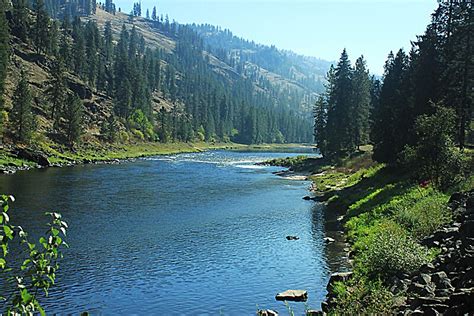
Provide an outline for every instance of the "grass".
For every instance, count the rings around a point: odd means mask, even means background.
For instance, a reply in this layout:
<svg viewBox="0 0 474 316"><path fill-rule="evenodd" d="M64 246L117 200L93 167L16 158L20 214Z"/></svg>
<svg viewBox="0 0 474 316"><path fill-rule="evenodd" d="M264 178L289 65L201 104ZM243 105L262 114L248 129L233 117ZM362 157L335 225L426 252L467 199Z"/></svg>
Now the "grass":
<svg viewBox="0 0 474 316"><path fill-rule="evenodd" d="M187 143L154 143L148 142L120 145L116 144L112 145L107 145L96 143L85 144L72 151L66 147L42 140L37 143L34 147L47 155L50 163L55 164L107 161L118 159L125 159L161 155L195 152L216 149L238 150L251 151L285 151L302 146L297 144L276 144L246 145L234 143L207 143L203 142ZM16 158L13 154L5 150L0 150L0 167L10 166L17 167L24 167L22 166L35 167L35 163Z"/></svg>
<svg viewBox="0 0 474 316"><path fill-rule="evenodd" d="M353 257L354 278L346 283L337 284L336 295L337 307L329 314L389 314L399 298L388 290L388 280L395 275L411 272L418 269L421 265L430 261L439 253L439 248L427 249L417 242L432 233L442 226L452 221L451 213L447 207L449 196L456 191L466 191L474 189L474 179L471 175L464 181L444 192L440 191L429 185L416 183L412 179L409 171L404 171L371 161L371 147L365 147L358 153L331 166L321 160L315 162L303 157L278 161L297 168L303 167L311 174L310 178L314 183L313 187L323 195L327 205L326 211L344 215L343 224ZM474 152L470 151L467 155L472 164Z"/></svg>

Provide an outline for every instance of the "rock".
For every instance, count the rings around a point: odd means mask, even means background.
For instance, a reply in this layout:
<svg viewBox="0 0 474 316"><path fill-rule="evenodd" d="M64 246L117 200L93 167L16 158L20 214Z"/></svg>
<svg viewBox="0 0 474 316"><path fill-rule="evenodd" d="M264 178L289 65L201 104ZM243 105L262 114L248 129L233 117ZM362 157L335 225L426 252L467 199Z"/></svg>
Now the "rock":
<svg viewBox="0 0 474 316"><path fill-rule="evenodd" d="M311 200L313 199L309 196L305 196L304 195L303 200Z"/></svg>
<svg viewBox="0 0 474 316"><path fill-rule="evenodd" d="M419 282L424 285L430 285L431 283L431 279L430 275L421 273L419 278Z"/></svg>
<svg viewBox="0 0 474 316"><path fill-rule="evenodd" d="M285 237L287 238L285 239L290 240L297 240L301 239L297 236L292 236L290 235Z"/></svg>
<svg viewBox="0 0 474 316"><path fill-rule="evenodd" d="M448 204L452 206L452 208L454 208L463 204L467 197L467 195L463 193L458 193L460 192L452 194L448 202Z"/></svg>
<svg viewBox="0 0 474 316"><path fill-rule="evenodd" d="M307 310L305 314L307 316L323 316L325 313L323 311L313 310Z"/></svg>
<svg viewBox="0 0 474 316"><path fill-rule="evenodd" d="M322 239L327 243L331 243L335 242L335 239L334 239L330 237L326 237Z"/></svg>
<svg viewBox="0 0 474 316"><path fill-rule="evenodd" d="M323 301L321 304L321 306L323 313L325 313L329 312L330 307L329 306L328 302L327 301Z"/></svg>
<svg viewBox="0 0 474 316"><path fill-rule="evenodd" d="M306 301L307 299L307 291L305 290L287 290L285 291L277 294L276 296L276 300L283 301Z"/></svg>
<svg viewBox="0 0 474 316"><path fill-rule="evenodd" d="M47 156L43 153L38 151L34 151L29 149L23 148L18 148L17 154L17 157L23 159L34 162L43 167L47 167L50 166L50 163Z"/></svg>
<svg viewBox="0 0 474 316"><path fill-rule="evenodd" d="M278 316L278 312L273 310L268 309L266 310L258 310L257 313L258 316Z"/></svg>
<svg viewBox="0 0 474 316"><path fill-rule="evenodd" d="M353 272L340 272L336 273L333 273L330 278L328 286L329 288L329 285L334 283L335 282L344 282L348 280L353 276Z"/></svg>

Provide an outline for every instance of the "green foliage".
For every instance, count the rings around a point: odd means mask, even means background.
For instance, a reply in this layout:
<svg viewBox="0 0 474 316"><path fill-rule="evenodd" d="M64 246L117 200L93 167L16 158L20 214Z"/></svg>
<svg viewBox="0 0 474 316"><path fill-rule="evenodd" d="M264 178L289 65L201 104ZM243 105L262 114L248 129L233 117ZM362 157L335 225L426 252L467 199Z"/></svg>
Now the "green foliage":
<svg viewBox="0 0 474 316"><path fill-rule="evenodd" d="M368 143L369 139L371 96L372 85L366 65L366 63L362 56L357 59L354 70L351 65L345 48L336 68L331 67L327 75L326 93L318 98L314 110L314 122L315 124L314 133L318 148L323 156L333 160L337 160L346 157L354 152L358 146Z"/></svg>
<svg viewBox="0 0 474 316"><path fill-rule="evenodd" d="M38 244L31 242L28 238L28 234L19 226L14 226L10 224L9 208L9 204L14 201L13 196L1 196L0 233L1 252L0 253L0 273L5 281L5 285L10 287L11 294L8 298L0 297L3 302L3 311L8 315L33 315L39 313L45 316L45 312L38 300L38 296L41 292L48 297L48 291L55 283L57 270L59 269L59 259L63 258L60 249L67 246L63 239L66 234L67 224L62 219L61 215L57 213L46 213L50 218L50 222L45 236L39 238ZM25 250L19 253L10 253L10 243L17 241ZM12 266L10 262L14 260L23 260L20 267Z"/></svg>
<svg viewBox="0 0 474 316"><path fill-rule="evenodd" d="M65 107L63 112L63 116L65 120L65 124L64 129L67 140L70 147L74 147L74 145L80 141L80 138L83 132L83 105L81 100L77 94L73 93L68 96Z"/></svg>
<svg viewBox="0 0 474 316"><path fill-rule="evenodd" d="M116 141L119 133L118 129L118 125L114 115L112 114L102 123L101 130L101 134L108 142L112 142L112 143Z"/></svg>
<svg viewBox="0 0 474 316"><path fill-rule="evenodd" d="M4 90L5 80L7 73L9 58L10 51L9 42L9 28L6 17L7 1L5 0L0 0L0 109L3 109L4 98L3 93L4 95Z"/></svg>
<svg viewBox="0 0 474 316"><path fill-rule="evenodd" d="M144 139L150 140L154 140L155 137L153 129L153 126L145 115L140 109L135 109L132 113L129 118L128 123L130 127L130 128L137 130L141 133L141 138Z"/></svg>
<svg viewBox="0 0 474 316"><path fill-rule="evenodd" d="M373 281L363 277L361 278L353 278L344 283L340 282L336 282L333 289L336 297L336 302L337 306L329 311L328 315L387 315L393 313L394 303L394 295L385 287L381 281L377 280Z"/></svg>
<svg viewBox="0 0 474 316"><path fill-rule="evenodd" d="M46 11L45 10L45 5L44 0L34 0L35 21L34 26L32 29L34 33L33 36L34 43L38 52L44 52L49 50L50 46L50 38L49 25L50 20Z"/></svg>
<svg viewBox="0 0 474 316"><path fill-rule="evenodd" d="M447 206L448 196L430 189L428 192L422 192L418 198L408 205L400 205L393 213L393 219L398 223L407 229L414 238L419 239L430 235L440 227L445 224L450 222L452 215Z"/></svg>
<svg viewBox="0 0 474 316"><path fill-rule="evenodd" d="M453 138L455 127L455 111L438 105L433 115L422 115L416 119L415 129L418 139L417 145L412 147L407 146L402 155L402 159L404 163L413 169L420 180L430 179L437 187L446 188L463 179L464 172L463 157L461 152L454 146Z"/></svg>
<svg viewBox="0 0 474 316"><path fill-rule="evenodd" d="M15 140L22 143L29 143L31 139L33 132L36 127L36 121L32 111L32 98L28 82L25 74L22 70L20 77L20 80L15 90L13 98L13 107L9 116L10 118L10 127L13 132Z"/></svg>
<svg viewBox="0 0 474 316"><path fill-rule="evenodd" d="M366 274L373 277L378 276L386 278L401 273L411 273L430 261L430 254L428 250L415 242L402 227L391 221L383 221L378 225L375 233L364 238L362 242L365 246L365 250L357 259L356 263L359 271L363 271Z"/></svg>

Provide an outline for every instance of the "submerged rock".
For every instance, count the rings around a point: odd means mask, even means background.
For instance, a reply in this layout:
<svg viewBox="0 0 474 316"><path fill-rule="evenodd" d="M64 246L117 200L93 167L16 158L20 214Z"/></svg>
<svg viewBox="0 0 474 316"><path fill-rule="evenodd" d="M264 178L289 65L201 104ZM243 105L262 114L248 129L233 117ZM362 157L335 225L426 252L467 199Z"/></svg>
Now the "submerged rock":
<svg viewBox="0 0 474 316"><path fill-rule="evenodd" d="M291 236L286 236L286 239L289 240L297 240L301 239L297 236L293 236L289 235Z"/></svg>
<svg viewBox="0 0 474 316"><path fill-rule="evenodd" d="M285 301L306 301L308 297L307 295L307 291L305 290L287 290L285 291L277 294L276 296L276 300Z"/></svg>

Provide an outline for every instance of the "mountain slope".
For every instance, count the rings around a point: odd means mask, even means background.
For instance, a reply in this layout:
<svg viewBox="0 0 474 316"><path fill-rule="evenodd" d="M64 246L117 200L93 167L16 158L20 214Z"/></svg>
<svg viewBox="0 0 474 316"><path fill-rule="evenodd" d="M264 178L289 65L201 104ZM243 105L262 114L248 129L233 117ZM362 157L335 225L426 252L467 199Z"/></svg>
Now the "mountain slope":
<svg viewBox="0 0 474 316"><path fill-rule="evenodd" d="M237 51L229 50L227 55L220 55L216 49L206 45L206 37L194 28L165 20L151 20L116 12L109 12L99 5L89 15L77 14L81 19L48 20L49 27L43 31L48 37L47 45L38 42L35 16L39 13L28 8L6 8L6 16L11 29L10 40L11 53L6 82L4 116L12 114L15 106L14 93L21 71L25 72L33 97L32 111L38 121L31 144L38 141L74 147L98 143L146 141L231 141L245 143L280 142L312 142L312 127L310 110L324 71L313 72L319 67L324 68L324 61L319 65L315 60L266 47L253 45L244 53L242 49L237 53L243 61L236 62ZM64 134L68 120L62 114L69 104L62 104L63 109L56 121L52 117L51 91L55 77L54 68L63 63L64 97L75 94L81 99L84 113L80 121L82 132L79 138L66 144ZM4 143L18 143L13 122L3 122ZM268 49L279 58L272 63L261 63ZM29 27L24 31L16 25L21 17ZM252 47L257 48L252 54L248 53ZM18 15L21 10L29 14ZM251 59L251 55L263 57ZM276 65L281 61L282 67Z"/></svg>

